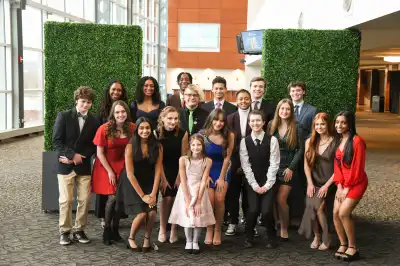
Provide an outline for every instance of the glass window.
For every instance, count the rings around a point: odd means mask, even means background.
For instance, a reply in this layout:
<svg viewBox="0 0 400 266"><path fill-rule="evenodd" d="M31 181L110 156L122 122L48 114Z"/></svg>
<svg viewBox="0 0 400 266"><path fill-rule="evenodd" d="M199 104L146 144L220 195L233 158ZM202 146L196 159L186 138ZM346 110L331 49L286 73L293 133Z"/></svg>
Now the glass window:
<svg viewBox="0 0 400 266"><path fill-rule="evenodd" d="M26 9L22 11L23 25L23 43L24 47L29 47L41 49L42 47L42 15L40 10L27 6Z"/></svg>
<svg viewBox="0 0 400 266"><path fill-rule="evenodd" d="M66 12L79 17L82 18L83 16L83 5L82 0L70 0L66 1Z"/></svg>
<svg viewBox="0 0 400 266"><path fill-rule="evenodd" d="M4 46L0 46L0 91L2 90L6 90L6 56L5 52L6 48Z"/></svg>
<svg viewBox="0 0 400 266"><path fill-rule="evenodd" d="M5 30L4 19L4 15L3 2L0 2L0 46L3 43L5 43Z"/></svg>
<svg viewBox="0 0 400 266"><path fill-rule="evenodd" d="M112 12L113 10L112 17L112 24L116 24L125 25L127 24L127 9L125 8L123 8L113 3L112 4Z"/></svg>
<svg viewBox="0 0 400 266"><path fill-rule="evenodd" d="M7 94L5 93L1 93L0 91L0 131L8 129L7 128L7 100L6 102Z"/></svg>
<svg viewBox="0 0 400 266"><path fill-rule="evenodd" d="M55 15L51 13L47 13L47 17L46 21L53 21L64 22L65 20L65 18L57 15Z"/></svg>
<svg viewBox="0 0 400 266"><path fill-rule="evenodd" d="M122 6L127 7L127 0L114 0L116 3Z"/></svg>
<svg viewBox="0 0 400 266"><path fill-rule="evenodd" d="M179 51L216 52L220 52L220 24L208 23L179 23L178 42L178 49Z"/></svg>
<svg viewBox="0 0 400 266"><path fill-rule="evenodd" d="M94 22L95 20L95 0L84 0L84 18L86 19Z"/></svg>
<svg viewBox="0 0 400 266"><path fill-rule="evenodd" d="M9 1L4 1L4 18L5 40L7 44L10 44L11 42L11 27L10 22L11 24L10 11L10 6Z"/></svg>
<svg viewBox="0 0 400 266"><path fill-rule="evenodd" d="M62 0L43 0L43 4L45 4L53 8L58 10L62 11L66 10L64 8L64 1Z"/></svg>
<svg viewBox="0 0 400 266"><path fill-rule="evenodd" d="M24 50L24 114L26 126L31 126L41 124L43 120L42 112L43 110L43 81L42 72L43 68L42 63L42 53L28 50Z"/></svg>

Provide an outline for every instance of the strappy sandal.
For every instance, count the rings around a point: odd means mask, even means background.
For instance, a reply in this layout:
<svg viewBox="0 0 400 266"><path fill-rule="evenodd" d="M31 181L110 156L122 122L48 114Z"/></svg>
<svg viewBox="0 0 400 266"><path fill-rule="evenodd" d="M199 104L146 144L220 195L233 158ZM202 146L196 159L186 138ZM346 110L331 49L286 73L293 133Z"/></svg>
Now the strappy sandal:
<svg viewBox="0 0 400 266"><path fill-rule="evenodd" d="M340 251L336 251L336 253L334 255L335 258L339 260L342 259L345 253L345 251L341 252ZM348 245L346 244L344 245L340 245L338 250L342 247L348 247Z"/></svg>
<svg viewBox="0 0 400 266"><path fill-rule="evenodd" d="M344 251L344 255L342 257L343 261L349 262L357 260L361 259L360 258L360 254L359 250L358 250L354 247L349 246L348 249L353 249L357 251L353 254L352 255L345 252Z"/></svg>
<svg viewBox="0 0 400 266"><path fill-rule="evenodd" d="M311 249L318 249L321 244L320 238L314 237L314 239L310 246Z"/></svg>
<svg viewBox="0 0 400 266"><path fill-rule="evenodd" d="M140 252L141 250L142 249L138 246L137 246L134 248L132 247L129 241L130 240L134 241L135 243L135 239L134 238L130 238L130 236L127 241L126 248L129 249L134 252Z"/></svg>

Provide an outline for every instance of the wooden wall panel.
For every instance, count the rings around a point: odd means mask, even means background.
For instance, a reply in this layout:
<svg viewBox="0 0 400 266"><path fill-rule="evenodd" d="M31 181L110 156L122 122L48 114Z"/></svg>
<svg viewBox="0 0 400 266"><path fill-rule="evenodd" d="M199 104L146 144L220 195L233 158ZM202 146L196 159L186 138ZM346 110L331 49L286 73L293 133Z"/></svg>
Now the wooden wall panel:
<svg viewBox="0 0 400 266"><path fill-rule="evenodd" d="M239 60L245 57L237 53L236 42L236 34L247 29L247 0L169 0L169 26L168 39L169 43L168 48L168 68L200 68L223 69L244 69L244 65ZM220 52L182 52L178 51L178 44L179 34L178 27L179 23L220 23Z"/></svg>

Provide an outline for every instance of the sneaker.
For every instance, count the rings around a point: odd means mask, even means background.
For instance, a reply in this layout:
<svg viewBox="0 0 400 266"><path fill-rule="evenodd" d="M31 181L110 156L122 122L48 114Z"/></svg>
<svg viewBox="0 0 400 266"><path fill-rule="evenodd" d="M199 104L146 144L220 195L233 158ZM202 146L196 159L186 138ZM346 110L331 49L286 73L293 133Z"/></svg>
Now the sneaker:
<svg viewBox="0 0 400 266"><path fill-rule="evenodd" d="M246 221L245 217L243 217L240 219L240 223L245 226L246 225Z"/></svg>
<svg viewBox="0 0 400 266"><path fill-rule="evenodd" d="M229 225L225 233L226 236L234 236L236 234L237 226L236 224L229 224Z"/></svg>
<svg viewBox="0 0 400 266"><path fill-rule="evenodd" d="M88 238L84 232L85 231L78 231L73 233L73 237L74 241L78 241L79 243L86 244L90 242L90 238L89 240Z"/></svg>
<svg viewBox="0 0 400 266"><path fill-rule="evenodd" d="M68 232L64 232L66 233L62 233L60 236L60 245L64 245L63 246L71 244L70 233Z"/></svg>
<svg viewBox="0 0 400 266"><path fill-rule="evenodd" d="M259 237L259 233L257 229L258 228L254 228L254 237Z"/></svg>

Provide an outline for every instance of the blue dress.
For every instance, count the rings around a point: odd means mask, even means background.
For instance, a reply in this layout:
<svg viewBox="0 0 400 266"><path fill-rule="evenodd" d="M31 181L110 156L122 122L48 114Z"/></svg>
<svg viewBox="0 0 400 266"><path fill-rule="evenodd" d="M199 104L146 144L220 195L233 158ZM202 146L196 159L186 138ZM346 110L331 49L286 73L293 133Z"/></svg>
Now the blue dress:
<svg viewBox="0 0 400 266"><path fill-rule="evenodd" d="M222 145L218 145L212 142L208 137L209 136L204 136L205 146L205 152L206 156L210 158L212 161L212 165L210 171L210 177L212 178L213 182L214 183L210 184L210 188L215 188L216 186L216 182L220 175L222 169L224 158L223 153L224 149ZM231 171L230 172L231 163L229 163L229 164L225 178L229 185L230 181Z"/></svg>

